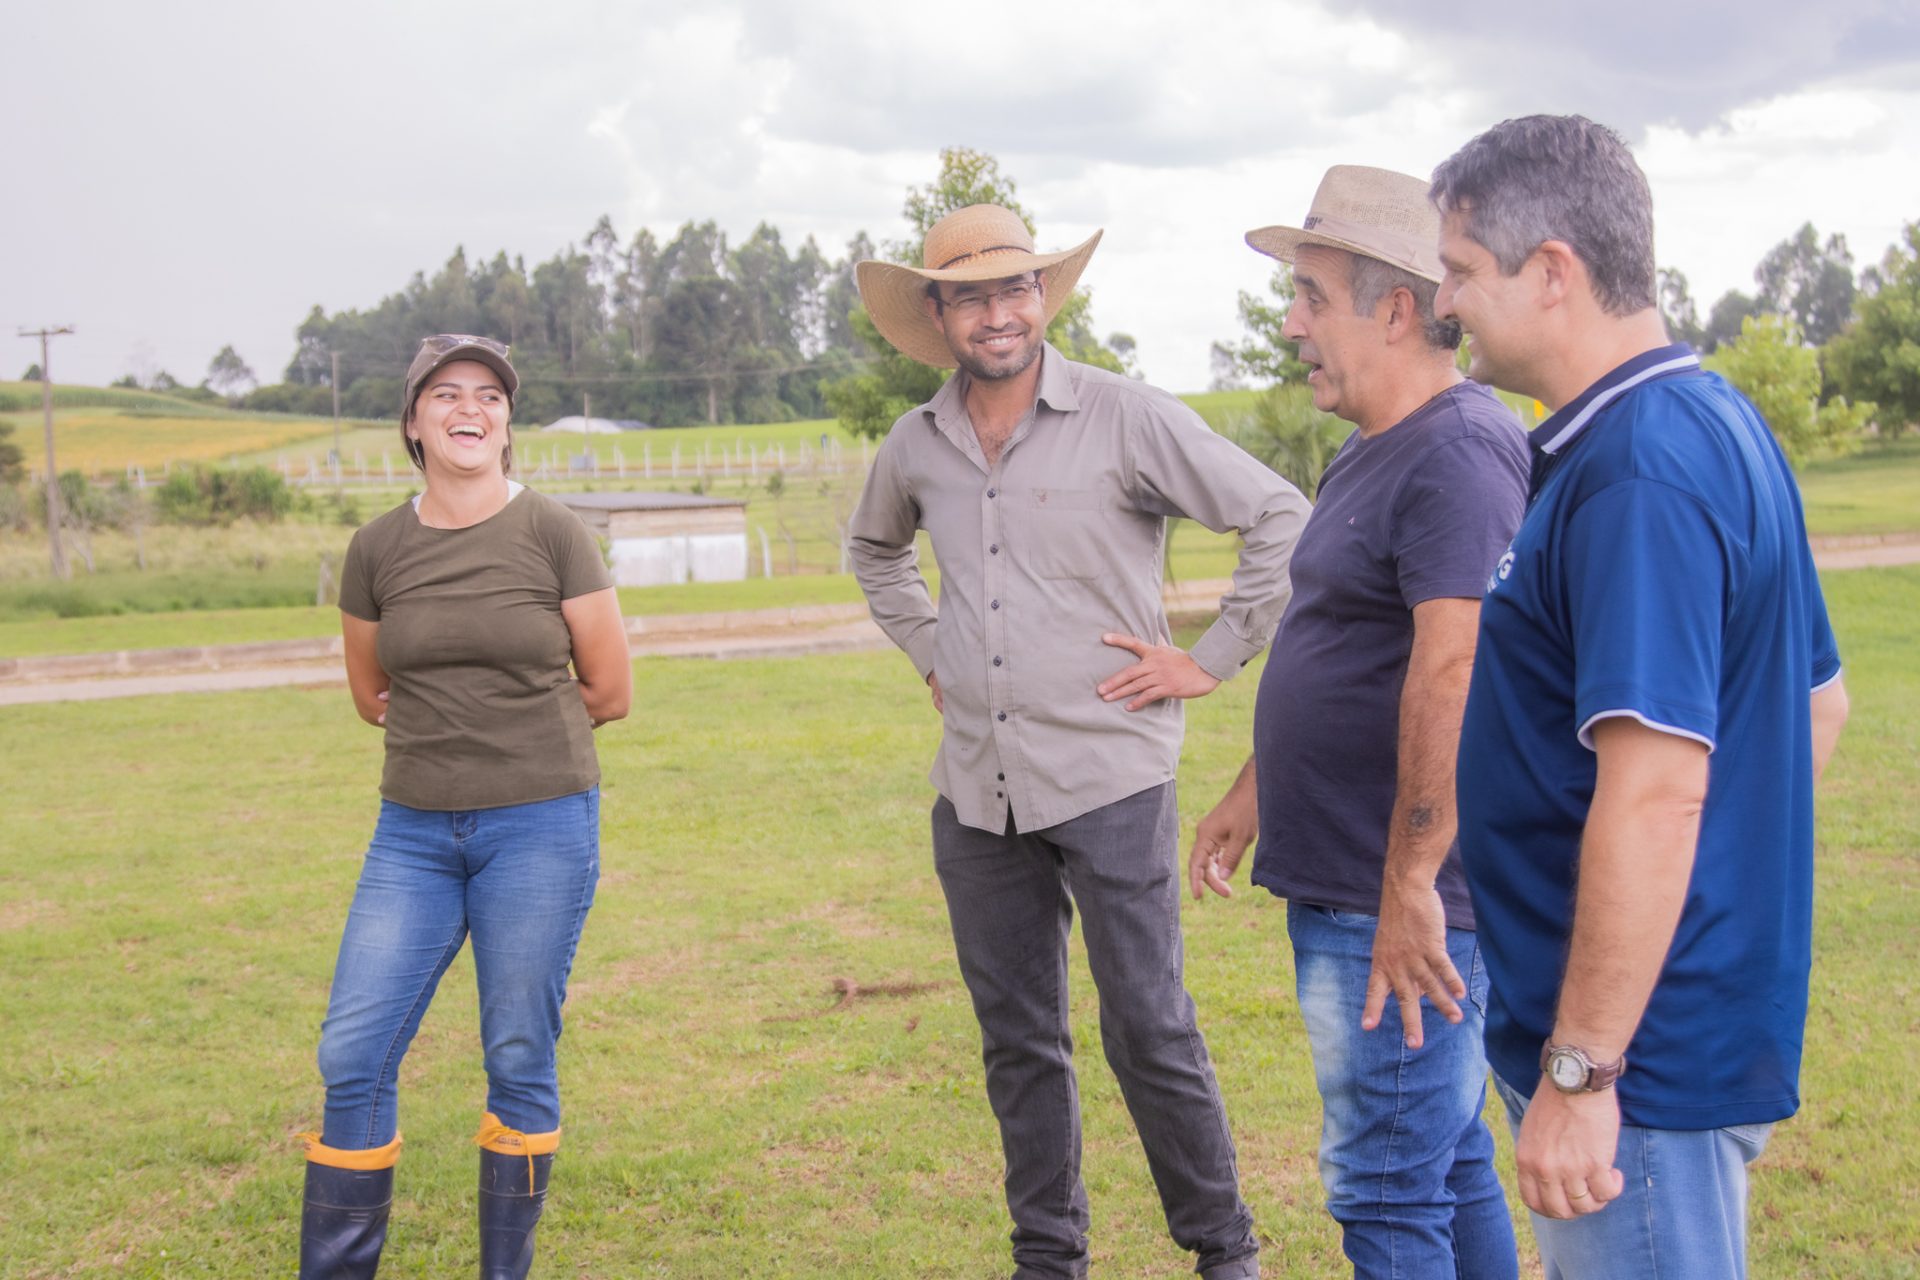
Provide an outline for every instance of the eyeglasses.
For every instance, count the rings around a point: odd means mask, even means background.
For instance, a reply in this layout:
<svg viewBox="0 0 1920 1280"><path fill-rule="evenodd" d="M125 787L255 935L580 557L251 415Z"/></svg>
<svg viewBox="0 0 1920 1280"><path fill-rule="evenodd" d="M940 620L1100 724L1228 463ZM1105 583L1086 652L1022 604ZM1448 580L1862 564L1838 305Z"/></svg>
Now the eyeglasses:
<svg viewBox="0 0 1920 1280"><path fill-rule="evenodd" d="M422 339L422 350L436 357L463 347L476 346L503 358L508 357L509 345L485 336L462 334L439 334Z"/></svg>
<svg viewBox="0 0 1920 1280"><path fill-rule="evenodd" d="M1004 309L1013 310L1022 307L1041 294L1041 283L1037 280L1008 283L992 292L976 291L941 299L942 307L962 316L969 317L984 314L991 300L997 300Z"/></svg>

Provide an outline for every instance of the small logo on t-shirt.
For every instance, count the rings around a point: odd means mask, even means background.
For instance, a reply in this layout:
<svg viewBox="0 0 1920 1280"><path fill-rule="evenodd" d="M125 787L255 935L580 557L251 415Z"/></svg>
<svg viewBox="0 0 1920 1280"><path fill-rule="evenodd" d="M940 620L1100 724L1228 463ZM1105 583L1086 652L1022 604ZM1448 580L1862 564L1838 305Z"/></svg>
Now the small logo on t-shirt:
<svg viewBox="0 0 1920 1280"><path fill-rule="evenodd" d="M1489 593L1493 591L1499 582L1506 580L1511 573L1515 560L1515 553L1509 548L1501 557L1487 583L1486 589Z"/></svg>

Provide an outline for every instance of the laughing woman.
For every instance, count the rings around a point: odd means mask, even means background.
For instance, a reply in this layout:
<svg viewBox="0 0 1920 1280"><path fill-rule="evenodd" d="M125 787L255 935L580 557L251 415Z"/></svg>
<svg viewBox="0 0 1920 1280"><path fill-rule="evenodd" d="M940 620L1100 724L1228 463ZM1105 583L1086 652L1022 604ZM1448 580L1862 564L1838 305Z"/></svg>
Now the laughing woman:
<svg viewBox="0 0 1920 1280"><path fill-rule="evenodd" d="M373 1277L379 1260L401 1140L396 1119L398 1068L441 977L467 937L472 937L488 1095L480 1136L480 1273L488 1280L526 1276L560 1123L555 1053L566 981L599 873L599 774L591 729L627 714L632 672L618 603L596 540L568 509L511 481L510 413L519 382L504 345L485 338L444 334L425 340L407 372L401 427L406 449L425 476L424 492L358 530L347 554L340 592L348 682L358 714L386 731L382 803L342 939L318 1056L326 1091L324 1131L308 1135L300 1271L303 1280Z"/></svg>

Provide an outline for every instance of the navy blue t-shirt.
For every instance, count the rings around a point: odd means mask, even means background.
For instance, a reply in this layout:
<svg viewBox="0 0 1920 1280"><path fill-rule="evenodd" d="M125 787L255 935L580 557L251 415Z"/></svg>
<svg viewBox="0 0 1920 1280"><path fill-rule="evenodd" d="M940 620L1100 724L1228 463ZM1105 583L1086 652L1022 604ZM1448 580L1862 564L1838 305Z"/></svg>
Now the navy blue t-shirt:
<svg viewBox="0 0 1920 1280"><path fill-rule="evenodd" d="M1839 659L1810 552L1797 488L1782 453L1752 406L1682 345L1652 350L1615 370L1533 432L1535 493L1512 546L1488 583L1457 771L1461 845L1492 988L1485 1033L1492 1068L1523 1092L1538 1080L1541 1047L1552 1029L1573 921L1579 850L1597 776L1589 729L1596 720L1623 715L1706 744L1712 752L1696 857L1678 929L1617 1085L1623 1119L1646 1128L1703 1129L1779 1120L1795 1112L1810 963L1813 831L1810 693L1839 675Z"/></svg>
<svg viewBox="0 0 1920 1280"><path fill-rule="evenodd" d="M1521 519L1527 484L1526 439L1512 413L1482 386L1464 382L1437 396L1391 428L1371 438L1352 433L1329 466L1291 562L1293 597L1274 638L1258 692L1254 727L1260 833L1251 876L1253 882L1294 901L1369 914L1377 914L1396 787L1400 696L1413 639L1412 606L1439 597L1479 598L1489 573ZM1471 928L1475 924L1455 846L1436 880L1450 927Z"/></svg>

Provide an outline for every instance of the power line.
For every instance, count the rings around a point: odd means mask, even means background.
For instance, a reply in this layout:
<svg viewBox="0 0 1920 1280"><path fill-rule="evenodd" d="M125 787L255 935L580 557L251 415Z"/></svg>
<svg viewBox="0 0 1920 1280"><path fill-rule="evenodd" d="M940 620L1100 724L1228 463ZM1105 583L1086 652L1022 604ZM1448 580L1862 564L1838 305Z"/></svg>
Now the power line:
<svg viewBox="0 0 1920 1280"><path fill-rule="evenodd" d="M19 337L38 337L42 353L40 364L43 394L46 512L52 573L58 579L67 579L70 575L61 537L62 511L55 455L53 419L52 386L50 371L50 337L74 334L74 325L62 325L31 330L23 328L17 331Z"/></svg>

